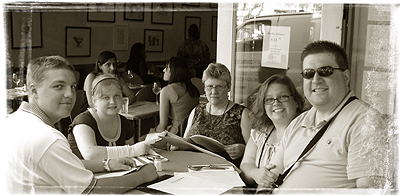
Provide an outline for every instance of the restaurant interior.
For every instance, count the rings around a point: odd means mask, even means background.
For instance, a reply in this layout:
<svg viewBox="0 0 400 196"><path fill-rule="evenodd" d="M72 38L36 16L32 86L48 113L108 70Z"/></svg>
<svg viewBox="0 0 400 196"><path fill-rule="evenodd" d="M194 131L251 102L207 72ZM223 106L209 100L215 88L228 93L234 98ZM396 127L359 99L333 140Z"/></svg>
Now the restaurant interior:
<svg viewBox="0 0 400 196"><path fill-rule="evenodd" d="M93 69L98 56L103 51L113 51L122 65L127 63L130 55L131 46L137 42L145 45L146 63L149 68L153 68L162 73L168 59L177 55L178 48L188 37L187 32L190 24L197 24L200 32L200 39L209 47L210 61L224 63L231 70L232 84L229 99L234 102L246 105L249 95L270 76L276 73L286 73L294 82L298 90L302 92L302 83L300 63L300 54L306 44L316 40L330 40L344 47L349 58L350 70L350 89L361 99L385 115L396 138L398 134L397 119L398 103L397 99L399 58L400 36L400 4L358 4L340 3L334 4L312 3L261 3L256 2L244 3L215 2L127 3L114 2L94 3L44 3L15 2L4 4L5 64L6 111L1 114L6 116L18 109L20 103L27 100L27 95L23 93L25 81L26 67L29 61L34 58L47 55L62 55L75 67L77 72L78 90L83 90L85 78ZM265 66L261 61L264 32L263 27L285 21L284 26L290 26L293 30L289 34L280 38L288 40L287 58L278 60L283 64L279 66ZM158 124L158 104L138 105L137 113L130 111L124 115L131 120L138 131L134 134L137 139ZM167 151L165 157L171 156L176 162L183 161L181 168L190 163ZM158 98L149 90L151 98L146 97L142 100L155 102ZM214 158L207 160L203 164L226 163ZM139 87L132 87L137 93L147 85L139 82ZM179 166L168 164L164 165L164 170L175 169ZM65 130L71 119L58 127ZM161 81L161 87L166 85L166 81ZM13 75L17 75L18 81L14 80Z"/></svg>

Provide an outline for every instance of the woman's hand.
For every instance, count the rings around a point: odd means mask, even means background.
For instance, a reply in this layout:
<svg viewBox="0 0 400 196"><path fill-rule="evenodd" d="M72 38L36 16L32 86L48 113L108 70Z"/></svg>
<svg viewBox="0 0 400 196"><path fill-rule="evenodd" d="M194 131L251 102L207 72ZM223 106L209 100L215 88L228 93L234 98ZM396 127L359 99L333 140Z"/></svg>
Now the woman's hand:
<svg viewBox="0 0 400 196"><path fill-rule="evenodd" d="M135 162L132 158L124 157L125 158L111 159L110 159L109 163L109 167L111 171L125 170L129 170L136 167L136 163Z"/></svg>
<svg viewBox="0 0 400 196"><path fill-rule="evenodd" d="M146 138L145 140L146 144L150 145L155 143L161 140L162 140L162 138L166 136L169 133L166 131L164 131L160 133L151 133L147 134Z"/></svg>
<svg viewBox="0 0 400 196"><path fill-rule="evenodd" d="M225 148L225 149L229 155L233 160L235 160L239 158L244 155L245 145L243 144L234 144L232 145L227 145Z"/></svg>
<svg viewBox="0 0 400 196"><path fill-rule="evenodd" d="M261 168L258 168L252 171L251 176L258 185L258 186L266 188L275 188L272 186L277 179L278 177L279 176L270 171L272 169L276 167L275 165L271 164Z"/></svg>

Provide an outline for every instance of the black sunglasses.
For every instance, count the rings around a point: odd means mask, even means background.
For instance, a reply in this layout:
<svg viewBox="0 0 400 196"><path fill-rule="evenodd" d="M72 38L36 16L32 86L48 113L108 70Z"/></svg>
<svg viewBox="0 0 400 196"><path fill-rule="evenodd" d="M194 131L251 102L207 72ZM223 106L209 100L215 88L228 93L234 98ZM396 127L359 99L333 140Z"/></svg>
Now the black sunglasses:
<svg viewBox="0 0 400 196"><path fill-rule="evenodd" d="M340 70L344 71L346 69L340 68L334 68L330 66L324 66L317 69L318 70L312 69L304 69L301 73L302 77L306 79L310 79L314 77L315 73L317 72L319 76L324 77L325 77L329 76L333 74L334 70Z"/></svg>

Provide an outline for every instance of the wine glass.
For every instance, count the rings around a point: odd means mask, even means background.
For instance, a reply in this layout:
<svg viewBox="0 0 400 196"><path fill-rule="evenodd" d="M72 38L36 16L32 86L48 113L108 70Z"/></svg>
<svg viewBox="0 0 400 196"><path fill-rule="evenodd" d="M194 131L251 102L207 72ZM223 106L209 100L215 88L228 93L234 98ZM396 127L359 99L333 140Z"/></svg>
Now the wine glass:
<svg viewBox="0 0 400 196"><path fill-rule="evenodd" d="M12 78L13 82L17 85L15 86L18 87L18 85L20 81L20 80L19 76L15 73L13 73Z"/></svg>
<svg viewBox="0 0 400 196"><path fill-rule="evenodd" d="M154 81L152 90L156 95L156 103L158 106L158 94L159 94L161 90L161 86L159 82L155 82Z"/></svg>
<svg viewBox="0 0 400 196"><path fill-rule="evenodd" d="M129 79L129 84L127 84L131 87L132 86L131 79L135 78L134 77L133 72L130 70L128 70L127 73L127 75Z"/></svg>

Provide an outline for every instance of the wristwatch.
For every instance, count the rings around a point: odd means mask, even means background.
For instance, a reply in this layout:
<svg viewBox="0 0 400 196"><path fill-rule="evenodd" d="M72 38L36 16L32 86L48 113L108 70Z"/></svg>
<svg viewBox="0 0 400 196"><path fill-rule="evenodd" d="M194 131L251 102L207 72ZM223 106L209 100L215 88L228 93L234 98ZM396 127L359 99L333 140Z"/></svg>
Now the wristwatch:
<svg viewBox="0 0 400 196"><path fill-rule="evenodd" d="M110 171L112 170L110 169L109 164L110 158L104 158L103 161L103 166L104 170L109 172Z"/></svg>

